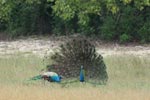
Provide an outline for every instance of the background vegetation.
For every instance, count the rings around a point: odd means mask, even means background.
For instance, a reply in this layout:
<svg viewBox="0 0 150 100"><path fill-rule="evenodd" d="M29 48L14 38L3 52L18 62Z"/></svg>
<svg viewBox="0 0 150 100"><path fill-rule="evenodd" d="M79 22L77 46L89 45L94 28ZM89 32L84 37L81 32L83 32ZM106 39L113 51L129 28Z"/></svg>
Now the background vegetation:
<svg viewBox="0 0 150 100"><path fill-rule="evenodd" d="M10 36L14 37L22 35L43 34L65 35L76 34L81 34L91 36L96 36L102 39L111 41L116 40L120 42L150 42L150 1L148 0L18 0L0 0L0 31L8 33Z"/></svg>

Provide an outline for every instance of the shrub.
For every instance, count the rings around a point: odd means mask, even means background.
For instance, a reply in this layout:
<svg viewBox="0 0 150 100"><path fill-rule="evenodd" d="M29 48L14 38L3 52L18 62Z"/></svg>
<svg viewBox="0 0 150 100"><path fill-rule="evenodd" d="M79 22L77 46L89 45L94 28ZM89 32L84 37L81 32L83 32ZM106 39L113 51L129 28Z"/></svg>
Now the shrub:
<svg viewBox="0 0 150 100"><path fill-rule="evenodd" d="M143 26L143 28L142 26L138 32L139 35L140 33L140 37L141 39L140 38L141 41L141 42L145 43L146 42L150 42L150 23L148 22L146 22Z"/></svg>
<svg viewBox="0 0 150 100"><path fill-rule="evenodd" d="M122 34L120 37L120 42L122 43L129 42L130 38L130 36L126 34Z"/></svg>
<svg viewBox="0 0 150 100"><path fill-rule="evenodd" d="M0 31L4 31L6 28L6 22L1 22L0 20Z"/></svg>
<svg viewBox="0 0 150 100"><path fill-rule="evenodd" d="M43 34L48 33L52 31L52 10L51 5L53 5L49 3L48 4L46 0L40 0L39 3L28 3L25 1L21 2L21 3L16 1L11 9L11 12L9 14L9 19L7 27L7 30L10 36L14 37L19 36L25 35L26 36L36 34Z"/></svg>

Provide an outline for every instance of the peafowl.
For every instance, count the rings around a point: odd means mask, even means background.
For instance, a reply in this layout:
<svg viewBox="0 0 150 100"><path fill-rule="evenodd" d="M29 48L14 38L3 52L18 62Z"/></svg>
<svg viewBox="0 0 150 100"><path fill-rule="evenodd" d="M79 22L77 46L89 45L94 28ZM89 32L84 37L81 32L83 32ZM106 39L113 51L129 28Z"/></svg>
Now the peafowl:
<svg viewBox="0 0 150 100"><path fill-rule="evenodd" d="M52 72L45 72L40 75L34 76L36 77L31 78L31 80L37 80L42 79L46 80L50 82L61 82L62 77L57 74L58 73Z"/></svg>
<svg viewBox="0 0 150 100"><path fill-rule="evenodd" d="M80 73L80 82L84 82L85 80L85 72L83 66L81 66Z"/></svg>

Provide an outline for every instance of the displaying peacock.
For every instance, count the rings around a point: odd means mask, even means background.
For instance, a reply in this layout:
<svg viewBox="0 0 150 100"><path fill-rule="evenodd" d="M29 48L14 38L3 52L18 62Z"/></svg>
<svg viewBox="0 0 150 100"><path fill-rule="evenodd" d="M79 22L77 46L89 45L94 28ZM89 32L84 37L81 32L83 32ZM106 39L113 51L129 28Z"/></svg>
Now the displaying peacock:
<svg viewBox="0 0 150 100"><path fill-rule="evenodd" d="M96 48L95 47L91 42L84 38L76 38L72 40L65 43L61 45L59 51L54 53L51 57L51 60L54 62L52 63L57 65L57 67L51 67L51 66L47 69L49 70L53 69L55 72L59 73L66 78L70 79L74 79L79 77L79 73L80 75L80 81L85 81L85 75L86 77L86 81L96 81L100 82L105 83L107 82L108 76L106 70L106 66L101 55L96 52ZM85 68L81 68L82 65ZM87 73L82 73L85 71Z"/></svg>

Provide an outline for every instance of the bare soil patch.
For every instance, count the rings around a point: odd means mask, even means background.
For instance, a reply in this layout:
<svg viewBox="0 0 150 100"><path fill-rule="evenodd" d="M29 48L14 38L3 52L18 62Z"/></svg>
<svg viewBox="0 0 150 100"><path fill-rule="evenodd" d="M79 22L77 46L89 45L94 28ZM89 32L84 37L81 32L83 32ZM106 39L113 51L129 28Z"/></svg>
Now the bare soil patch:
<svg viewBox="0 0 150 100"><path fill-rule="evenodd" d="M50 36L52 37L35 37L25 38L21 38L14 40L9 41L7 40L1 40L0 43L0 55L7 55L17 53L23 53L27 54L28 53L32 53L40 56L44 56L46 52L47 53L50 53L57 48L62 43L70 39L70 37L56 37ZM121 45L117 43L109 43L103 42L99 40L90 40L95 43L98 53L100 53L104 56L118 54L130 54L137 55L141 56L146 55L150 56L150 44L131 44Z"/></svg>

